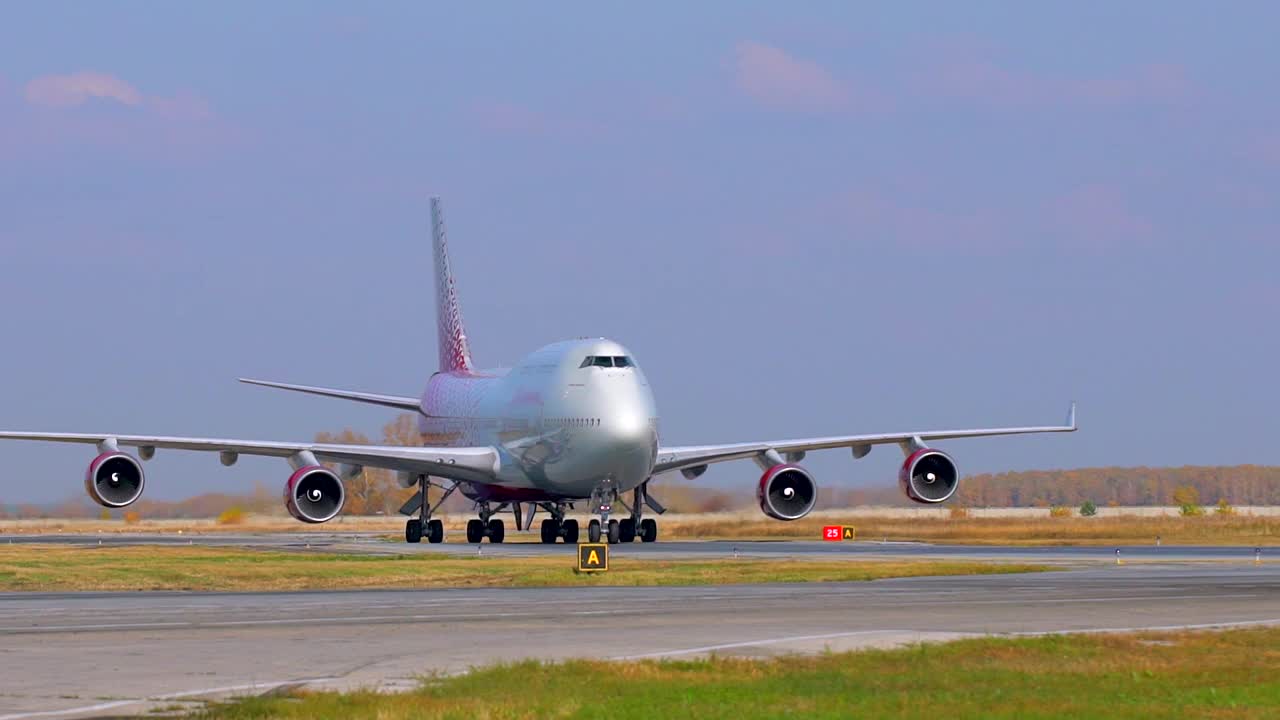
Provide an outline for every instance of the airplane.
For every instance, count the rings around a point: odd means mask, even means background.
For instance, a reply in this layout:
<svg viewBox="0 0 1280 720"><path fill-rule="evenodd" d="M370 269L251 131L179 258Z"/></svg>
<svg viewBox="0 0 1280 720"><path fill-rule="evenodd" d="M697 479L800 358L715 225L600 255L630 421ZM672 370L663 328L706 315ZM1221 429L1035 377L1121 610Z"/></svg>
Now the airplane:
<svg viewBox="0 0 1280 720"><path fill-rule="evenodd" d="M142 495L146 479L140 460L150 460L159 449L217 452L223 465L233 466L241 455L285 458L293 469L284 486L283 500L290 515L305 523L324 523L340 515L345 499L344 482L355 478L367 467L395 470L400 486L417 490L403 508L406 542L442 543L445 529L436 511L456 491L475 503L477 516L466 523L467 543L503 543L506 529L498 514L511 509L517 530L529 530L538 510L547 514L540 527L542 543L578 543L581 528L567 513L585 502L591 516L586 532L589 542L655 542L659 526L644 510L660 515L666 510L648 489L654 477L674 471L693 481L715 463L753 459L762 472L756 487L757 504L765 515L784 522L804 518L815 506L819 490L813 475L799 464L810 451L843 448L860 460L876 445L898 445L905 457L897 476L902 493L915 502L933 505L951 499L958 487L958 469L951 456L927 443L960 438L1076 431L1075 403L1063 425L882 433L696 446L662 445L653 393L632 351L612 339L592 338L556 342L536 350L509 369L479 370L473 363L448 254L447 235L439 197L430 200L435 277L439 366L420 397L388 395L241 378L244 383L414 412L424 446L412 447L100 434L0 432L0 439L92 444L98 449L85 474L85 491L99 506L126 508ZM122 447L137 448L137 457L121 451ZM622 520L610 517L620 505Z"/></svg>

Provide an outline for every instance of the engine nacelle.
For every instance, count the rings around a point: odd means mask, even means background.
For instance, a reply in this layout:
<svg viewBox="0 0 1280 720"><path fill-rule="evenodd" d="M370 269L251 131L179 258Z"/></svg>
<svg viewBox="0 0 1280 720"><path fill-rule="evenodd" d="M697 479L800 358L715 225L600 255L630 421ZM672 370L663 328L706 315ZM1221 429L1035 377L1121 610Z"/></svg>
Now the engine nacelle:
<svg viewBox="0 0 1280 720"><path fill-rule="evenodd" d="M340 479L333 471L321 466L313 465L297 469L287 481L284 492L284 498L287 510L295 519L309 523L321 523L329 521L338 515L345 503L345 489Z"/></svg>
<svg viewBox="0 0 1280 720"><path fill-rule="evenodd" d="M929 448L923 448L916 451L906 458L899 472L899 485L905 495L917 503L932 504L944 502L953 496L958 486L958 470L952 458L944 452Z"/></svg>
<svg viewBox="0 0 1280 720"><path fill-rule="evenodd" d="M766 515L775 519L787 521L796 520L804 517L814 508L817 497L817 485L810 473L800 466L788 464L778 464L765 471L760 480L757 492L760 508Z"/></svg>
<svg viewBox="0 0 1280 720"><path fill-rule="evenodd" d="M119 508L128 506L137 500L143 492L145 481L145 475L139 462L129 455L121 452L105 452L94 459L89 466L85 478L85 488L90 497L101 506L109 508Z"/></svg>

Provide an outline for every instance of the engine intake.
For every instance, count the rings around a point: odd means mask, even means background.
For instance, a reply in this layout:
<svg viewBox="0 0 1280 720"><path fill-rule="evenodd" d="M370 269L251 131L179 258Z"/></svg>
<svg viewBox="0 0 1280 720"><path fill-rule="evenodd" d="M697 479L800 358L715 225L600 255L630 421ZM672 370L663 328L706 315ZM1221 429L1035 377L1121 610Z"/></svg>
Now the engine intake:
<svg viewBox="0 0 1280 720"><path fill-rule="evenodd" d="M958 473L956 465L950 456L941 451L929 448L923 448L911 454L904 462L899 473L899 485L906 496L917 503L932 504L944 502L953 496L958 486Z"/></svg>
<svg viewBox="0 0 1280 720"><path fill-rule="evenodd" d="M321 523L329 521L338 515L345 503L345 492L342 482L334 472L324 467L314 465L301 468L294 472L287 481L284 492L284 498L287 510L295 519L309 523Z"/></svg>
<svg viewBox="0 0 1280 720"><path fill-rule="evenodd" d="M144 472L139 462L129 455L121 452L106 452L94 459L89 466L85 478L85 488L90 497L101 506L111 508L125 507L135 502L143 492L145 480Z"/></svg>
<svg viewBox="0 0 1280 720"><path fill-rule="evenodd" d="M764 514L775 519L787 521L796 520L804 517L814 508L817 497L817 486L812 476L801 466L786 464L780 464L767 469L760 480L757 493L760 507Z"/></svg>

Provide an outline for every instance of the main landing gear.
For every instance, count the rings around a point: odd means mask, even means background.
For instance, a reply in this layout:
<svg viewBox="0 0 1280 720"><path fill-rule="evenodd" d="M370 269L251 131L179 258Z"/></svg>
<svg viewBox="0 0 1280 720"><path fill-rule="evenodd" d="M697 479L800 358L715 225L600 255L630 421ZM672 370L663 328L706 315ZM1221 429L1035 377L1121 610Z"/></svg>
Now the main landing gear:
<svg viewBox="0 0 1280 720"><path fill-rule="evenodd" d="M497 512L505 508L505 504L496 509L491 509L488 503L482 502L478 504L480 518L469 520L466 527L466 537L468 543L479 544L485 537L489 538L490 543L499 544L503 542L505 537L505 527L503 521L492 516Z"/></svg>
<svg viewBox="0 0 1280 720"><path fill-rule="evenodd" d="M647 482L634 490L631 504L627 509L631 512L631 516L618 522L618 537L620 542L632 542L639 538L642 542L648 543L656 541L658 534L658 528L655 520L651 518L643 518L643 509L647 505L660 514L666 510L647 495Z"/></svg>
<svg viewBox="0 0 1280 720"><path fill-rule="evenodd" d="M443 542L444 530L442 520L430 518L433 513L457 488L456 484L450 486L434 506L429 504L428 491L432 484L428 475L419 475L417 481L419 492L400 509L401 514L411 515L415 512L419 512L419 517L410 519L406 522L405 533L406 543L418 544L425 537L429 543L436 544Z"/></svg>
<svg viewBox="0 0 1280 720"><path fill-rule="evenodd" d="M537 506L549 513L551 517L543 520L540 526L540 535L542 544L554 544L562 537L565 544L577 544L579 537L579 524L577 520L564 518L568 507L565 503L541 503Z"/></svg>

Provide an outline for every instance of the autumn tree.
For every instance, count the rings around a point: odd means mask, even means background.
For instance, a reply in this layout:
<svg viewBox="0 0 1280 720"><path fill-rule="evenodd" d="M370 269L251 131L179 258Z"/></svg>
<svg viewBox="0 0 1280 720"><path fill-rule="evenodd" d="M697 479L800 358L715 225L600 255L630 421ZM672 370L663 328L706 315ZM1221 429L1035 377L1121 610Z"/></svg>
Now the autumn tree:
<svg viewBox="0 0 1280 720"><path fill-rule="evenodd" d="M394 514L415 491L399 487L395 472L386 469L366 467L358 477L343 482L347 491L347 499L343 513L353 515ZM416 418L413 414L401 414L382 428L381 444L391 446L417 446L421 444ZM329 443L367 445L371 443L367 436L350 428L335 433L323 432L316 434L316 443Z"/></svg>

